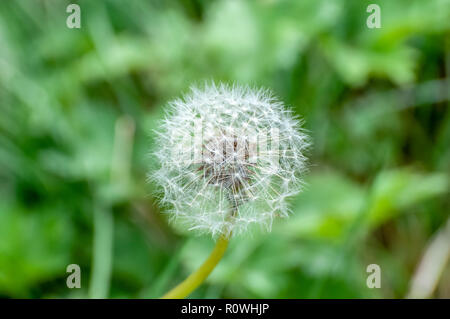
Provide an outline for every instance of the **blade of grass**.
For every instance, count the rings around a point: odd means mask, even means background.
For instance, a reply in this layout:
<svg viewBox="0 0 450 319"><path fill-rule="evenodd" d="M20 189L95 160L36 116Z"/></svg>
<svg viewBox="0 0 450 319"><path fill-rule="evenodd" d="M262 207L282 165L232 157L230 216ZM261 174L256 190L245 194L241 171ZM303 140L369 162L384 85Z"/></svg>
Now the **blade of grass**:
<svg viewBox="0 0 450 319"><path fill-rule="evenodd" d="M93 246L92 267L92 271L89 290L89 298L100 299L107 298L109 294L110 280L112 269L113 236L114 222L112 212L103 208L97 208L94 212L94 235Z"/></svg>

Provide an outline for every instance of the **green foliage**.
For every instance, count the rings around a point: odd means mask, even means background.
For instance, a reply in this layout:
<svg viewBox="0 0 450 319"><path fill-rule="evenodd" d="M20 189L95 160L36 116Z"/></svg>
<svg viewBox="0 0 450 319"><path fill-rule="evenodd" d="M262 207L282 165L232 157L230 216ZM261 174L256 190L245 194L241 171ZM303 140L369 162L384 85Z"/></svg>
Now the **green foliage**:
<svg viewBox="0 0 450 319"><path fill-rule="evenodd" d="M213 246L210 238L189 238L170 227L157 204L152 185L145 178L155 165L149 156L155 127L164 114L164 104L193 84L211 80L269 86L303 118L314 145L310 153L310 170L305 182L305 191L292 201L292 217L276 221L270 234L255 229L248 237L234 238L222 263L193 297L270 298L290 298L405 297L414 271L430 238L449 219L450 147L449 76L450 68L450 2L446 0L380 0L382 29L366 28L367 6L371 1L352 0L266 1L140 1L77 1L81 8L82 29L66 28L66 7L71 1L0 1L0 297L88 297L91 282L109 297L158 297L201 263ZM377 262L384 272L381 290L366 288L366 265ZM81 265L82 289L73 291L66 287L66 266L72 263ZM102 222L94 223L94 213L102 210L114 231L93 241ZM101 259L99 269L111 269L111 278L98 278L93 266L93 254L107 257L112 244L111 262ZM441 280L434 297L448 297L448 280Z"/></svg>

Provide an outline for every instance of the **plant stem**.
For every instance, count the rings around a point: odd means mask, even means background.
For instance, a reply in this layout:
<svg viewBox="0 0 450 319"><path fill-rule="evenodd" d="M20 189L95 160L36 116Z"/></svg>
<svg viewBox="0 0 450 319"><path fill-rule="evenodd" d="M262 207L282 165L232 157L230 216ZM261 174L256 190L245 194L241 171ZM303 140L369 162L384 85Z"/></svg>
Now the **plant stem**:
<svg viewBox="0 0 450 319"><path fill-rule="evenodd" d="M218 240L213 250L207 260L194 272L191 275L178 285L160 298L165 299L181 299L186 297L200 285L208 276L213 270L221 259L228 245L229 237L221 236Z"/></svg>
<svg viewBox="0 0 450 319"><path fill-rule="evenodd" d="M93 254L92 271L89 292L89 298L99 299L103 299L108 297L112 267L113 234L114 222L112 212L106 209L99 207L98 206L94 212L94 231Z"/></svg>

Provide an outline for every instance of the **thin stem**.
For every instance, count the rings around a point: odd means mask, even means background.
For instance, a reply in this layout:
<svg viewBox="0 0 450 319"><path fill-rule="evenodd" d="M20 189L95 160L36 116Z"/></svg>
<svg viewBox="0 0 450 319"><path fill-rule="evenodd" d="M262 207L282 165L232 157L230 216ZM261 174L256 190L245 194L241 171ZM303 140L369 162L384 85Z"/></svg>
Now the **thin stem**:
<svg viewBox="0 0 450 319"><path fill-rule="evenodd" d="M93 254L92 272L89 290L89 298L100 299L107 298L110 284L111 268L113 244L113 236L114 222L112 212L98 206L94 212L94 231Z"/></svg>
<svg viewBox="0 0 450 319"><path fill-rule="evenodd" d="M229 237L221 236L218 240L213 250L207 260L194 272L182 282L177 286L160 298L165 299L181 299L186 297L200 285L208 276L211 273L223 256L226 249L229 241Z"/></svg>

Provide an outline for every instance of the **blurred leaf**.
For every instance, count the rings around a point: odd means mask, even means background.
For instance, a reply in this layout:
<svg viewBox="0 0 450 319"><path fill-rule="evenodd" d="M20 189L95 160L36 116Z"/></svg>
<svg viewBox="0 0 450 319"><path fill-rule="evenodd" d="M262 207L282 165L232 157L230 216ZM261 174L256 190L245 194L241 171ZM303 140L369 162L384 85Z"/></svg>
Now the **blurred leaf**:
<svg viewBox="0 0 450 319"><path fill-rule="evenodd" d="M38 213L27 211L17 206L0 203L0 293L5 293L17 297L30 297L30 288L41 283L60 277L61 285L65 285L66 267L72 262L70 258L71 248L71 242L73 234L72 226L62 207L47 208Z"/></svg>
<svg viewBox="0 0 450 319"><path fill-rule="evenodd" d="M383 171L376 179L373 184L371 191L371 209L369 210L368 219L374 225L379 225L400 212L410 210L414 210L414 206L425 200L448 193L449 183L446 174L440 173L426 174L422 174L409 170L404 169L402 170Z"/></svg>
<svg viewBox="0 0 450 319"><path fill-rule="evenodd" d="M290 235L305 238L326 238L332 240L340 239L343 233L351 224L361 211L366 199L366 194L363 188L342 175L331 171L313 174L308 178L306 189L296 200L293 204L293 215L288 219L276 230Z"/></svg>

